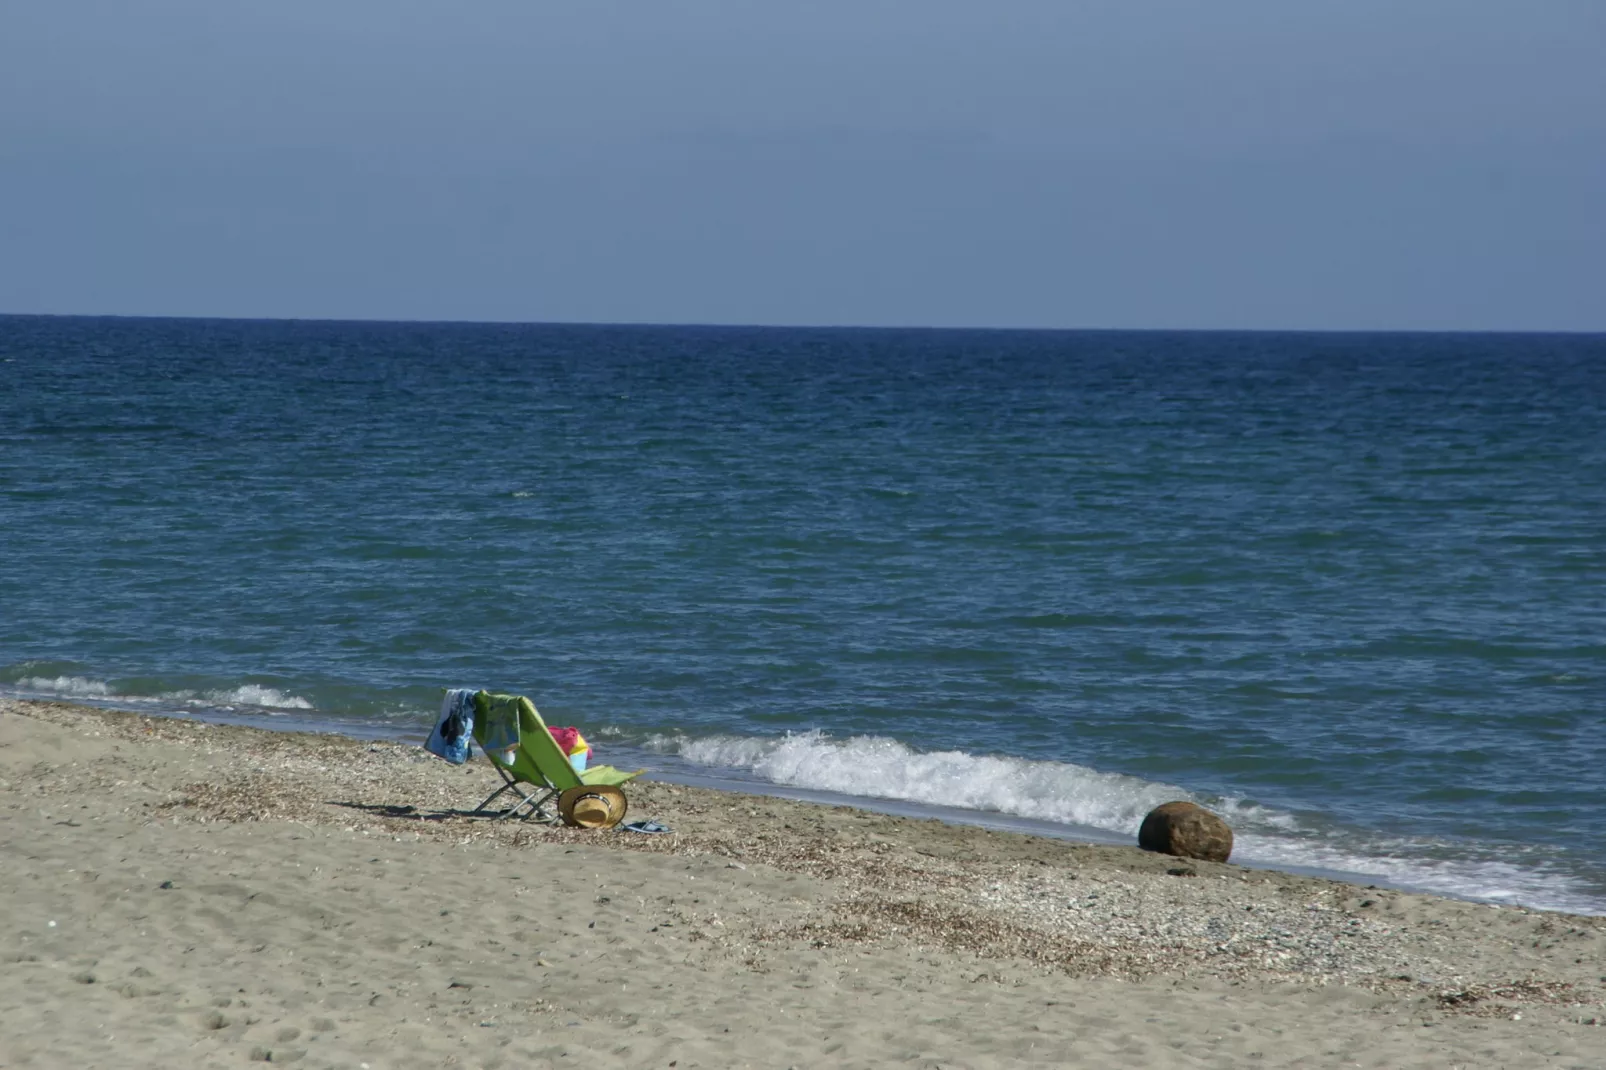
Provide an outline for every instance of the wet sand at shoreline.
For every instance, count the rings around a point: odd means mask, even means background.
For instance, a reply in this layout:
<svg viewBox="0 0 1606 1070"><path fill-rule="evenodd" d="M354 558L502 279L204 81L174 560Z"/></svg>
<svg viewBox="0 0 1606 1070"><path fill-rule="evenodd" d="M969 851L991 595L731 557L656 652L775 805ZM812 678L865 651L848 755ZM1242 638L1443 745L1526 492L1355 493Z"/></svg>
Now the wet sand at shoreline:
<svg viewBox="0 0 1606 1070"><path fill-rule="evenodd" d="M1606 974L1606 920L1486 905L863 811L646 781L629 786L631 818L657 818L676 834L590 833L466 816L497 782L483 760L454 768L413 746L165 719L44 702L0 702L0 1067L247 1066L253 1059L309 1067L749 1066L1498 1067L1606 1067Z"/></svg>

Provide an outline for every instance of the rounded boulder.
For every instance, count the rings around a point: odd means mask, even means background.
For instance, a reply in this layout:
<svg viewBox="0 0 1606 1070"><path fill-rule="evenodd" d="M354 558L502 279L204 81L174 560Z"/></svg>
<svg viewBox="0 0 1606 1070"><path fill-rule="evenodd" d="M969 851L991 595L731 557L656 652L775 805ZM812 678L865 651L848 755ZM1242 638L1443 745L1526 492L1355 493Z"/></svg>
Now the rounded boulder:
<svg viewBox="0 0 1606 1070"><path fill-rule="evenodd" d="M1191 802L1175 801L1156 806L1145 818L1138 833L1139 847L1145 850L1181 857L1217 862L1227 862L1233 846L1233 834L1226 822L1213 813Z"/></svg>

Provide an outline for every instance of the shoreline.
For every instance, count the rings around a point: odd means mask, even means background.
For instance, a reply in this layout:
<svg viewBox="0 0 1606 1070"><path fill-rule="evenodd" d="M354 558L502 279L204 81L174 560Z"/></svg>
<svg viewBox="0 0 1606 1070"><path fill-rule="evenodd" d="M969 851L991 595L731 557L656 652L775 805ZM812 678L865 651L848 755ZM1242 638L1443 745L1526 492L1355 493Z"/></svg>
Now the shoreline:
<svg viewBox="0 0 1606 1070"><path fill-rule="evenodd" d="M0 940L0 1006L7 1007L0 1066L150 1065L236 1054L313 1066L559 1065L587 1054L618 1065L1073 1065L1335 1065L1590 1066L1606 1040L1606 919L1456 900L1265 869L1187 861L1140 851L652 780L629 784L630 818L654 818L676 830L670 837L555 829L465 816L496 781L484 761L453 768L413 745L253 728L47 701L0 700L0 902L13 924Z"/></svg>
<svg viewBox="0 0 1606 1070"><path fill-rule="evenodd" d="M843 806L915 820L934 819L948 823L1084 844L1128 846L1136 841L1135 831L1125 835L1099 826L1066 824L996 811L947 806L915 799L851 795L828 789L786 784L711 767L694 770L651 768L652 780L721 792L762 796L827 806ZM135 715L256 729L278 733L337 736L358 741L418 745L428 734L430 725L401 726L325 716L312 709L254 713L204 705L190 711L162 705L130 705L128 696L101 697L0 692L0 705L9 702L56 704ZM1487 895L1434 885L1431 877L1416 880L1363 869L1244 856L1242 842L1234 852L1233 864L1248 868L1482 904L1488 903L1559 914L1606 917L1606 908L1581 910L1562 901L1559 905L1524 901L1522 892ZM665 760L666 756L631 748L626 765ZM685 766L685 761L668 756L670 763Z"/></svg>

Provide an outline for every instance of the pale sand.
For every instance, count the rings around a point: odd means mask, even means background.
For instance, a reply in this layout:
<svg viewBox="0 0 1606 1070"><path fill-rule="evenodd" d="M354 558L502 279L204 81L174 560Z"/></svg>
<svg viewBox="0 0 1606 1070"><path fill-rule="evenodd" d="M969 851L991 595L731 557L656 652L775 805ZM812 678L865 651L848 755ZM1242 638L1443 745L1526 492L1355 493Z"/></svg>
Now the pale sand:
<svg viewBox="0 0 1606 1070"><path fill-rule="evenodd" d="M1606 1067L1606 919L1535 913L1059 842L835 808L650 783L631 785L632 817L653 817L677 829L675 836L580 832L462 817L496 782L482 760L456 769L412 747L149 718L47 703L0 703L0 1067L243 1067L255 1059L314 1067L992 1067Z"/></svg>

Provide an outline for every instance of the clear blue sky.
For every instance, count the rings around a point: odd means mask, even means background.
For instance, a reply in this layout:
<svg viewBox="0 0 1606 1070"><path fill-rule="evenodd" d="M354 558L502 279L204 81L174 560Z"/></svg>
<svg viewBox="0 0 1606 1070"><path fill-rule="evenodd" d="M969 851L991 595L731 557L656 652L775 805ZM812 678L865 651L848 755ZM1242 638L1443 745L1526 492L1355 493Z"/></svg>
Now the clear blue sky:
<svg viewBox="0 0 1606 1070"><path fill-rule="evenodd" d="M1599 0L1325 0L1204 3L1199 0L818 0L788 4L701 0L271 0L0 0L0 311L286 317L1008 326L1507 329L1606 329L1606 4Z"/></svg>

